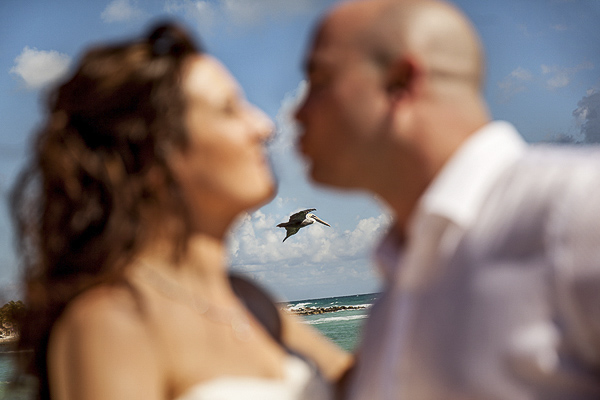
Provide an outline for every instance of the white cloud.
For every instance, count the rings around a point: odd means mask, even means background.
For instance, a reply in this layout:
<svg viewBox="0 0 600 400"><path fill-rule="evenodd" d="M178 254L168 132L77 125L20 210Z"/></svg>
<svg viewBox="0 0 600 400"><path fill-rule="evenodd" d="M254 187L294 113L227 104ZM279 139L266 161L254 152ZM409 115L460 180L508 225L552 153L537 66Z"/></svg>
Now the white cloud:
<svg viewBox="0 0 600 400"><path fill-rule="evenodd" d="M165 11L173 13L179 13L183 12L185 16L195 20L199 22L201 27L210 27L217 17L222 18L228 23L232 23L238 25L256 25L262 23L267 18L301 14L314 11L315 7L320 6L320 0L296 0L292 1L286 0L220 0L210 3L206 0L168 0L165 4Z"/></svg>
<svg viewBox="0 0 600 400"><path fill-rule="evenodd" d="M182 14L187 18L195 22L203 33L207 33L215 22L217 14L217 10L216 6L205 0L196 1L188 0L167 0L164 7L165 12L173 14Z"/></svg>
<svg viewBox="0 0 600 400"><path fill-rule="evenodd" d="M317 4L317 0L296 0L292 1L286 0L256 0L252 1L244 0L220 0L221 6L226 15L234 22L245 24L256 24L261 22L267 17L284 14L289 15L297 14L309 11Z"/></svg>
<svg viewBox="0 0 600 400"><path fill-rule="evenodd" d="M566 86L570 83L570 75L565 68L560 68L556 66L550 66L542 65L541 67L543 75L551 75L551 77L546 80L547 88L554 89Z"/></svg>
<svg viewBox="0 0 600 400"><path fill-rule="evenodd" d="M531 72L521 67L518 67L518 68L511 72L510 76L516 79L523 81L527 81L532 79L532 75Z"/></svg>
<svg viewBox="0 0 600 400"><path fill-rule="evenodd" d="M264 11L262 8L262 2L253 1L253 2L242 0L222 0L221 6L226 15L234 22L241 23L254 23L260 21L264 15Z"/></svg>
<svg viewBox="0 0 600 400"><path fill-rule="evenodd" d="M572 112L576 118L581 130L581 133L584 137L585 142L590 143L600 143L600 90L594 89L590 89L587 93L578 103L578 108Z"/></svg>
<svg viewBox="0 0 600 400"><path fill-rule="evenodd" d="M307 91L307 86L306 81L301 81L298 85L296 89L291 92L286 93L282 102L275 121L277 128L276 135L270 147L272 151L279 153L283 153L288 151L293 148L298 132L298 128L294 119L294 115L297 108L303 100Z"/></svg>
<svg viewBox="0 0 600 400"><path fill-rule="evenodd" d="M518 93L523 92L527 89L526 82L531 81L533 77L532 73L528 70L521 67L514 70L500 82L498 84L500 91L500 101L505 102L509 100Z"/></svg>
<svg viewBox="0 0 600 400"><path fill-rule="evenodd" d="M49 51L39 50L35 48L25 47L20 55L15 58L15 65L11 68L9 72L20 77L28 89L40 89L62 78L66 74L71 58L67 55L53 50Z"/></svg>
<svg viewBox="0 0 600 400"><path fill-rule="evenodd" d="M542 65L541 69L543 76L548 76L546 79L546 87L551 90L552 90L568 86L573 76L580 71L585 70L593 69L593 64L590 62L585 62L573 67L563 67Z"/></svg>
<svg viewBox="0 0 600 400"><path fill-rule="evenodd" d="M287 221L288 214L265 214L261 210L249 215L245 216L234 230L229 243L229 251L233 264L265 264L298 262L305 265L312 264L337 262L355 258L368 257L376 240L390 222L390 217L384 214L375 217L361 218L352 229L341 230L338 223L321 216L325 220L332 225L329 227L316 223L303 228L296 234L282 242L285 235L285 229L276 227L278 223Z"/></svg>
<svg viewBox="0 0 600 400"><path fill-rule="evenodd" d="M101 14L101 19L105 22L109 23L116 22L125 22L143 17L145 14L142 9L137 6L137 1L133 0L113 0L104 10Z"/></svg>
<svg viewBox="0 0 600 400"><path fill-rule="evenodd" d="M581 71L593 69L594 65L590 62L584 62L573 67L563 67L555 65L541 65L540 70L541 74L534 74L530 71L524 68L520 67L514 70L500 82L498 82L499 94L498 98L500 102L504 102L508 101L514 96L519 93L524 92L533 84L539 87L542 86L549 90L556 90L568 86L572 81L576 74Z"/></svg>
<svg viewBox="0 0 600 400"><path fill-rule="evenodd" d="M288 214L266 214L260 210L250 215L244 216L232 234L229 243L230 260L235 270L249 274L259 280L270 284L276 288L280 286L302 286L311 287L317 284L341 287L340 283L359 279L367 281L373 278L373 271L368 260L376 242L389 224L391 218L384 214L374 217L360 218L352 229L341 230L338 223L323 216L319 216L331 224L330 228L316 223L303 228L284 242L285 230L275 226L281 222L287 221Z"/></svg>

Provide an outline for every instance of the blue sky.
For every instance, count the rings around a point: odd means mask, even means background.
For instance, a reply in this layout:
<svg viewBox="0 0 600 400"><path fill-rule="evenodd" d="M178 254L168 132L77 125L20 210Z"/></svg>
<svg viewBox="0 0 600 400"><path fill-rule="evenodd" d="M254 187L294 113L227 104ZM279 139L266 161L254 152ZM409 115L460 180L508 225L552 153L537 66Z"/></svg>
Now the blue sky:
<svg viewBox="0 0 600 400"><path fill-rule="evenodd" d="M96 42L138 35L152 22L163 17L175 18L183 22L202 40L208 51L222 60L240 82L250 100L266 111L277 124L277 136L271 146L272 163L279 182L279 193L272 203L240 219L229 240L230 262L234 269L252 275L281 299L301 299L378 291L380 281L370 256L371 249L390 219L383 207L370 195L335 191L315 186L306 181L303 162L294 151L296 130L290 116L304 90L301 66L311 31L322 12L338 1L332 0L109 0L90 2L75 0L36 1L4 0L0 4L0 215L0 300L17 295L18 271L6 198L9 189L26 156L30 135L40 121L45 90L64 74L87 46ZM513 122L527 141L533 143L565 139L578 142L598 141L600 125L600 26L600 0L456 0L456 4L471 18L482 37L487 57L486 98L493 116ZM285 231L274 226L298 210L310 207L333 227L310 226L281 244Z"/></svg>

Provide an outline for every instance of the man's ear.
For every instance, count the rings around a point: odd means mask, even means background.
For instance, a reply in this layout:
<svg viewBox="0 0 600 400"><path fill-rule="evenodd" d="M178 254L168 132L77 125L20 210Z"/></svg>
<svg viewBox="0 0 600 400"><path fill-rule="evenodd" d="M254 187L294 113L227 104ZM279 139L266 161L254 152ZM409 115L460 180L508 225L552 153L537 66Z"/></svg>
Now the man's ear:
<svg viewBox="0 0 600 400"><path fill-rule="evenodd" d="M419 64L415 60L405 57L393 61L388 67L386 79L386 90L390 97L395 100L399 99L415 90L415 84L420 72Z"/></svg>

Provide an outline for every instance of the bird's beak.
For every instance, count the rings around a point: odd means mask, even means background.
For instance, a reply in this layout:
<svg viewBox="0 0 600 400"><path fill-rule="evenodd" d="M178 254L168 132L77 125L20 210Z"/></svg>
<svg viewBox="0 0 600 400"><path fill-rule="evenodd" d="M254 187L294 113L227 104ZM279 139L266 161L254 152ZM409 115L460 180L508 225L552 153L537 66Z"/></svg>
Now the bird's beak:
<svg viewBox="0 0 600 400"><path fill-rule="evenodd" d="M319 218L315 216L312 217L318 222L325 225L330 227L330 225L324 221Z"/></svg>

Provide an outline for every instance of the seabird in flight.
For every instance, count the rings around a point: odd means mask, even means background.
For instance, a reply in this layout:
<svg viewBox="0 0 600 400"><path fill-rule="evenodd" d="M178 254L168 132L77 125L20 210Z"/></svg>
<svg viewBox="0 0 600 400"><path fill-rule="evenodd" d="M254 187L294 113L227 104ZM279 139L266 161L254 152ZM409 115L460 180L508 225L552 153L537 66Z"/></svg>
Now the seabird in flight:
<svg viewBox="0 0 600 400"><path fill-rule="evenodd" d="M297 233L300 228L307 226L314 223L314 222L318 222L327 226L331 226L330 225L310 212L317 210L313 208L311 209L307 209L296 213L290 216L288 222L278 224L277 227L282 227L286 229L286 236L283 240L283 242L289 237Z"/></svg>

